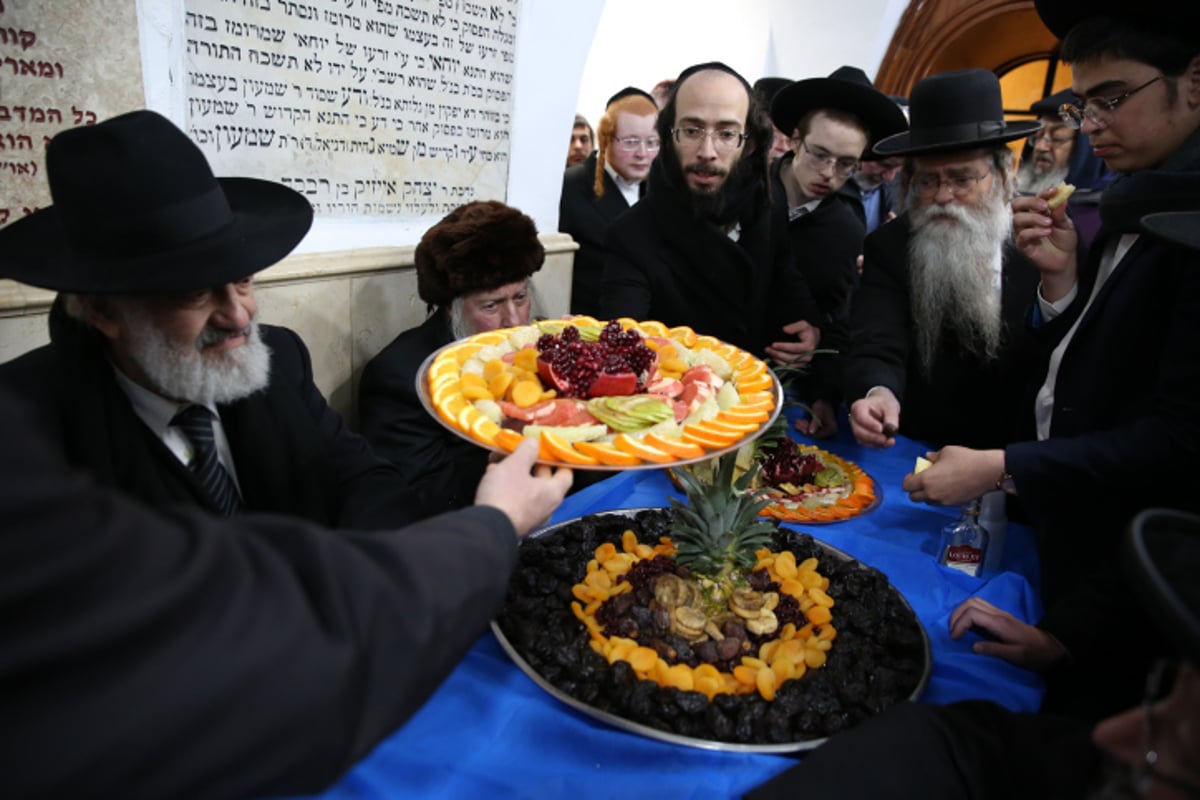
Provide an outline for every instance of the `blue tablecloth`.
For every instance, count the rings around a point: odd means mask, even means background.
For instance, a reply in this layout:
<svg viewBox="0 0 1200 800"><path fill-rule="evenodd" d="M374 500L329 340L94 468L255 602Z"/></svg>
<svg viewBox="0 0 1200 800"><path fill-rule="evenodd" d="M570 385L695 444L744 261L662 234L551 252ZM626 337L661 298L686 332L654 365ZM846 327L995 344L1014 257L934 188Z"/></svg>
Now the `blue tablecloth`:
<svg viewBox="0 0 1200 800"><path fill-rule="evenodd" d="M795 763L787 756L712 751L670 744L614 729L566 706L540 689L509 660L490 632L483 636L420 712L322 796L327 800L382 800L393 798L655 798L734 798ZM876 480L883 502L859 518L831 524L797 527L883 571L913 607L931 639L934 665L922 702L943 703L972 698L991 699L1014 710L1036 710L1042 694L1042 682L1030 673L971 652L972 636L951 642L947 631L950 612L967 597L977 595L1032 623L1039 618L1038 569L1032 532L1010 522L1001 541L993 541L981 579L968 576L937 565L942 529L958 512L911 503L899 485L925 447L901 437L894 448L882 451L859 447L843 433L836 441L820 445L859 464ZM620 473L569 496L554 517L554 523L605 509L666 505L666 495L680 496L662 470Z"/></svg>

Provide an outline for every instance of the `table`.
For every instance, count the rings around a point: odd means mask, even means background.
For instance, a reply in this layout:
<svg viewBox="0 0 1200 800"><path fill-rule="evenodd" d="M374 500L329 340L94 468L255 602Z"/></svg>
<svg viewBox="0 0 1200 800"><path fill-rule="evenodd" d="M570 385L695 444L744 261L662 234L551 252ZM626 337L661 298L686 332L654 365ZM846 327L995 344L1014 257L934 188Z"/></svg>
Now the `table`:
<svg viewBox="0 0 1200 800"><path fill-rule="evenodd" d="M787 756L712 751L666 743L618 730L574 710L544 692L509 660L491 632L484 634L424 707L321 797L325 800L382 800L396 798L570 798L574 800L638 797L703 798L736 797L795 763ZM990 699L1019 712L1037 709L1043 689L1040 678L1000 661L971 653L973 634L954 642L948 636L949 613L968 596L977 595L1032 623L1041 616L1036 550L1031 530L1009 523L1001 540L993 541L980 579L937 565L941 529L958 511L909 502L899 483L926 447L899 436L895 448L881 451L860 447L843 431L837 439L819 445L859 464L877 481L883 501L865 516L837 523L796 527L883 571L912 605L930 637L934 666L921 702L944 703L973 698ZM666 496L682 497L662 470L617 473L568 497L551 522L559 522L599 510L667 505Z"/></svg>

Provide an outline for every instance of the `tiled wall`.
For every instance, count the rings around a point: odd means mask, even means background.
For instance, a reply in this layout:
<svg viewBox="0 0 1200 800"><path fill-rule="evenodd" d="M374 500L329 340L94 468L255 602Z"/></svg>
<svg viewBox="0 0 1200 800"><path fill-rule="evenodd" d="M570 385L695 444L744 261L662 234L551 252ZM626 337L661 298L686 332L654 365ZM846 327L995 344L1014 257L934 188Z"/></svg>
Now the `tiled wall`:
<svg viewBox="0 0 1200 800"><path fill-rule="evenodd" d="M351 251L329 254L295 256L259 274L255 283L261 321L294 328L310 349L317 383L333 407L355 425L355 393L361 367L401 331L418 325L425 319L425 304L417 297L411 247ZM29 288L9 281L0 281L0 363L47 342L46 314L54 293ZM557 317L567 312L570 290L571 265L576 244L565 234L548 234L540 237L547 252L546 264L533 278L544 314Z"/></svg>

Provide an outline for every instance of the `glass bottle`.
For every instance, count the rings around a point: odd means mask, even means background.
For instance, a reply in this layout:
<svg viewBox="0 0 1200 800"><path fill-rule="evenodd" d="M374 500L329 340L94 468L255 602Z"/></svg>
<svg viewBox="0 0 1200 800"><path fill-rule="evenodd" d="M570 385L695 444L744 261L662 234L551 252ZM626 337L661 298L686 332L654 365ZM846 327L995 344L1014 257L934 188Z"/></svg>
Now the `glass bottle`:
<svg viewBox="0 0 1200 800"><path fill-rule="evenodd" d="M981 506L980 500L976 499L963 506L960 517L942 530L945 542L939 561L943 565L977 577L982 573L988 542L988 532L979 522Z"/></svg>

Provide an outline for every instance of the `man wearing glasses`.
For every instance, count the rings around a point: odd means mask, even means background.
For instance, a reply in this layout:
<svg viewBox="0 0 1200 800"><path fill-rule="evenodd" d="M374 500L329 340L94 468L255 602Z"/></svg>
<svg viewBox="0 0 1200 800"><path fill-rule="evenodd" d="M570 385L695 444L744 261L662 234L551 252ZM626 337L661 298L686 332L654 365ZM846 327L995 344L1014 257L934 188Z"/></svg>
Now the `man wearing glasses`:
<svg viewBox="0 0 1200 800"><path fill-rule="evenodd" d="M1102 189L1114 176L1102 160L1093 155L1089 139L1061 118L1060 109L1063 104L1073 102L1075 97L1069 88L1050 95L1032 104L1030 109L1042 123L1042 129L1028 138L1022 153L1017 178L1017 192L1028 194L1038 194L1063 182L1072 184L1081 192L1072 199L1072 206L1082 197L1084 189Z"/></svg>
<svg viewBox="0 0 1200 800"><path fill-rule="evenodd" d="M1028 338L1022 323L1038 274L1011 244L1012 153L1005 143L1024 137L1041 125L1037 122L1005 122L998 78L988 70L972 69L933 75L917 83L911 95L911 130L884 139L873 148L882 157L907 157L900 179L904 215L865 238L862 282L852 300L850 343L844 373L852 432L861 444L889 448L898 430L910 437L934 443L967 442L997 446L1010 441L1020 385L1011 379Z"/></svg>
<svg viewBox="0 0 1200 800"><path fill-rule="evenodd" d="M609 227L602 290L602 318L658 319L669 326L685 325L786 365L808 357L819 341L815 304L799 270L794 265L783 231L772 225L767 170L773 130L746 80L724 64L712 62L684 69L658 119L657 128L663 147L650 172L648 195Z"/></svg>
<svg viewBox="0 0 1200 800"><path fill-rule="evenodd" d="M598 149L580 164L566 170L560 201L559 230L571 235L581 245L574 258L570 312L598 316L601 275L605 256L604 239L609 226L615 218L638 202L645 189L645 181L661 146L660 137L655 128L658 108L650 94L629 86L610 98L604 114L598 123Z"/></svg>
<svg viewBox="0 0 1200 800"><path fill-rule="evenodd" d="M1099 209L1104 223L1090 247L1080 248L1076 228L1063 207L1049 209L1048 193L1013 200L1016 242L1042 273L1033 314L1042 356L1024 412L1032 410L1036 433L998 449L944 448L931 468L905 479L904 487L916 501L957 504L1003 484L1017 495L1041 533L1045 615L1035 629L982 604L973 607L963 620L991 630L1001 641L976 644L977 651L1032 668L1051 667L1045 707L1092 716L1133 700L1152 647L1140 646L1130 659L1107 658L1111 630L1137 621L1120 600L1126 588L1115 571L1118 534L1140 508L1155 505L1197 510L1200 494L1179 490L1167 476L1195 473L1200 439L1200 274L1194 254L1143 235L1137 219L1148 204L1159 210L1196 208L1197 172L1200 168L1200 6L1158 3L1081 5L1037 0L1038 13L1051 31L1063 38L1061 55L1072 66L1074 102L1061 107L1064 119L1089 137L1094 154L1120 175L1105 190Z"/></svg>
<svg viewBox="0 0 1200 800"><path fill-rule="evenodd" d="M858 263L866 230L862 219L854 212L858 197L841 194L841 190L859 167L861 158L874 142L907 129L907 120L897 104L874 88L860 68L841 67L827 78L806 79L789 84L776 95L770 108L775 127L787 133L790 150L771 167L772 195L777 214L786 215L786 226L792 253L822 313L823 346L843 351L847 340L850 297L858 282ZM837 430L835 410L840 399L838 357L830 355L818 360L800 391L803 399L810 402L814 417L801 423L809 435L820 437L833 436Z"/></svg>

